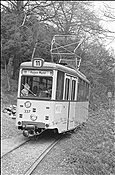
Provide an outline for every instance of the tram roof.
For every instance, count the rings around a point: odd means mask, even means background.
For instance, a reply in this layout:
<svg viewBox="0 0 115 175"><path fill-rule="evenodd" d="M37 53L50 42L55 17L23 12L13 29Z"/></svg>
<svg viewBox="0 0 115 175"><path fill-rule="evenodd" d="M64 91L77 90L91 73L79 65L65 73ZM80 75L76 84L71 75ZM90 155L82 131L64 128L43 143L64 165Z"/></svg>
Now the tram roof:
<svg viewBox="0 0 115 175"><path fill-rule="evenodd" d="M67 66L69 65L66 66L58 63L57 65L57 63L45 62L44 63L42 67L40 68L34 67L32 66L32 62L31 61L29 62L25 62L21 63L20 68L27 68L31 69L29 68L34 69L47 69L60 70L66 72L67 74L71 74L76 76L76 75L83 79L89 83L89 82L84 74L74 68Z"/></svg>

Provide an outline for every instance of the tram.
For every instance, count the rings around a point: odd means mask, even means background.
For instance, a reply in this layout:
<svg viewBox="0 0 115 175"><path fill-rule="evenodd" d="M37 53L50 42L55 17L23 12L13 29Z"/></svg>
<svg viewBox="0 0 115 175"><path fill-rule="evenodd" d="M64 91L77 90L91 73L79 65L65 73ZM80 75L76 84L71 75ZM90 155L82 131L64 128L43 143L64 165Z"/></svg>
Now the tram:
<svg viewBox="0 0 115 175"><path fill-rule="evenodd" d="M16 125L18 129L23 131L23 135L29 137L37 135L46 130L51 129L60 133L66 132L74 129L79 125L86 121L88 117L89 95L89 91L90 83L87 79L85 75L78 70L74 68L72 68L67 65L63 65L60 63L46 62L41 58L34 58L32 61L28 62L21 63L20 67L19 76L18 91L17 102L16 121Z"/></svg>

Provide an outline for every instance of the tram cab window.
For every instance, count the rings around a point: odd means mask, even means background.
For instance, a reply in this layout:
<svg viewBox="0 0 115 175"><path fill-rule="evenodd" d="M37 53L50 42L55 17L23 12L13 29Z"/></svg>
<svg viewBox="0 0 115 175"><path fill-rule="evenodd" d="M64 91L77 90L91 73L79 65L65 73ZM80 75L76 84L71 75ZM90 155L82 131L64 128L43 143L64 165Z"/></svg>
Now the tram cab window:
<svg viewBox="0 0 115 175"><path fill-rule="evenodd" d="M72 101L75 100L75 93L76 81L74 80L72 80L72 86L71 99Z"/></svg>
<svg viewBox="0 0 115 175"><path fill-rule="evenodd" d="M60 71L58 71L57 76L57 80L56 93L56 99L58 100L62 100L63 99L63 95L64 81L64 73Z"/></svg>
<svg viewBox="0 0 115 175"><path fill-rule="evenodd" d="M21 85L20 94L22 98L26 96L27 97L47 98L50 99L52 94L52 77L45 77L39 76L41 77L35 76L22 76L21 79Z"/></svg>

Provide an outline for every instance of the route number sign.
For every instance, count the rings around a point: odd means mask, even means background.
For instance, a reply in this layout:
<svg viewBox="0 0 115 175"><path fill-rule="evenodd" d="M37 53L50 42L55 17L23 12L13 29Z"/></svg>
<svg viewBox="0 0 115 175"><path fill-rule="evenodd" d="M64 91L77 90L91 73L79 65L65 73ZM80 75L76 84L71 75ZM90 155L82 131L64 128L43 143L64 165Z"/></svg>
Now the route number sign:
<svg viewBox="0 0 115 175"><path fill-rule="evenodd" d="M34 58L32 62L32 66L35 67L42 67L44 62L45 61L41 58L37 59L39 58Z"/></svg>

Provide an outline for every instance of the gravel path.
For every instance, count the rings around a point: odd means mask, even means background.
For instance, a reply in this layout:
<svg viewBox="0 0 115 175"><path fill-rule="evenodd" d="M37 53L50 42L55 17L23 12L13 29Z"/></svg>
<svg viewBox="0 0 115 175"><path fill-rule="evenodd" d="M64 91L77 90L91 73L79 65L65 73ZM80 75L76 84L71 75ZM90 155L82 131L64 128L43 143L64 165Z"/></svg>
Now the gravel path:
<svg viewBox="0 0 115 175"><path fill-rule="evenodd" d="M38 137L40 138L36 141L33 139L28 142L27 142L22 146L14 150L8 154L2 157L2 175L20 175L25 174L25 173L28 169L44 151L45 150L52 144L57 137L57 135L54 135L56 136L50 134L49 137L45 133L43 137ZM14 140L16 140L15 137Z"/></svg>

